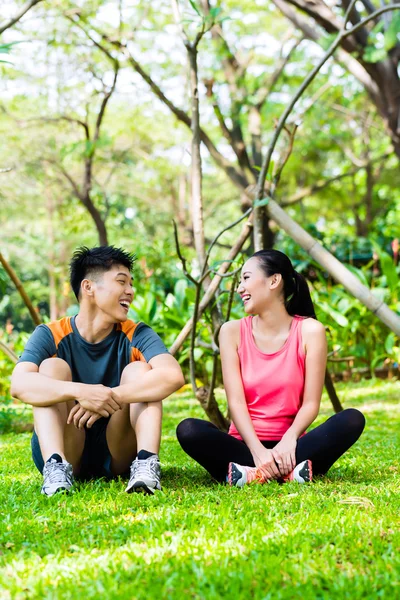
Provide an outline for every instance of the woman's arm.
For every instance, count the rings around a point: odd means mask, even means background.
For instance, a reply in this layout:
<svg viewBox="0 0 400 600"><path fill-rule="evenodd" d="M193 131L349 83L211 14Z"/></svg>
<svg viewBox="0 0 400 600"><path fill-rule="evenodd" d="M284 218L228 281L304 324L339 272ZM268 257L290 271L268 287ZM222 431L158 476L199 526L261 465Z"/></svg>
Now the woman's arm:
<svg viewBox="0 0 400 600"><path fill-rule="evenodd" d="M272 452L283 476L289 473L295 466L295 451L298 439L315 419L318 415L325 375L327 356L327 347L325 327L319 322L312 318L302 321L302 337L306 354L305 367L305 381L303 399L303 403L292 424Z"/></svg>
<svg viewBox="0 0 400 600"><path fill-rule="evenodd" d="M276 467L271 451L265 448L261 443L257 436L247 408L241 375L239 358L237 352L240 334L240 321L232 321L224 324L221 329L219 337L223 379L229 407L233 422L250 451L257 467L263 465L269 478L279 477L279 472Z"/></svg>

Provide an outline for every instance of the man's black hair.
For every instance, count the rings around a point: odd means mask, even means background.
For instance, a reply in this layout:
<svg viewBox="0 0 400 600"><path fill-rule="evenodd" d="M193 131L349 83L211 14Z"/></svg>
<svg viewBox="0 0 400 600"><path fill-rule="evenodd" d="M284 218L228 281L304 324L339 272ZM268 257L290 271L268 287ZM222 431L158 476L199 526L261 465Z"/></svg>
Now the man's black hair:
<svg viewBox="0 0 400 600"><path fill-rule="evenodd" d="M96 247L89 249L83 245L74 252L70 265L70 281L72 289L79 302L79 297L81 282L86 278L91 277L95 277L109 270L116 265L121 265L131 271L136 258L135 254L130 253L120 248L116 248L113 246L106 246Z"/></svg>

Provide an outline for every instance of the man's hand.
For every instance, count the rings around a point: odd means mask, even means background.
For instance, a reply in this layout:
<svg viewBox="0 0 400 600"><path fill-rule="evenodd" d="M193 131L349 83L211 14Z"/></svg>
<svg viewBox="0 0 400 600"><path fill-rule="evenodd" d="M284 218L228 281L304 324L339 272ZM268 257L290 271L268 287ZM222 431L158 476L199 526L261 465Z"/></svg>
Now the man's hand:
<svg viewBox="0 0 400 600"><path fill-rule="evenodd" d="M282 438L280 442L272 449L272 454L282 476L284 476L288 474L295 468L296 464L295 452L297 444L297 440L295 436L290 434L286 435L286 433Z"/></svg>
<svg viewBox="0 0 400 600"><path fill-rule="evenodd" d="M259 468L265 479L280 479L281 475L275 463L275 460L271 450L262 447L262 449L258 450L257 454L253 454L253 458L255 463L255 466Z"/></svg>
<svg viewBox="0 0 400 600"><path fill-rule="evenodd" d="M92 411L84 409L80 404L76 404L70 412L67 420L67 424L73 423L77 429L82 429L85 427L90 428L94 422L101 418L101 415Z"/></svg>
<svg viewBox="0 0 400 600"><path fill-rule="evenodd" d="M121 406L116 400L111 388L101 385L81 384L79 389L80 393L76 399L82 408L104 417L108 417L121 408Z"/></svg>

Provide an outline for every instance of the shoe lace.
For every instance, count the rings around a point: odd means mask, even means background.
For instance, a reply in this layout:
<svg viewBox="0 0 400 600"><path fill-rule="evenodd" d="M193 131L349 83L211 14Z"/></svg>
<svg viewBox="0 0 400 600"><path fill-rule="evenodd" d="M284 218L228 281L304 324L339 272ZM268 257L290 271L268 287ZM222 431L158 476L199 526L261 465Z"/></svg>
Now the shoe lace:
<svg viewBox="0 0 400 600"><path fill-rule="evenodd" d="M255 481L255 480L260 483L265 483L267 480L264 473L263 472L258 466L257 468L255 468L253 474L252 472L252 476L251 481Z"/></svg>
<svg viewBox="0 0 400 600"><path fill-rule="evenodd" d="M70 465L66 463L47 463L45 466L45 473L48 483L54 484L55 483L63 483L66 479L68 483L72 483L70 469Z"/></svg>
<svg viewBox="0 0 400 600"><path fill-rule="evenodd" d="M158 477L158 469L159 463L158 458L154 457L149 457L151 458L145 460L137 459L132 463L131 470L131 476L138 477L143 476Z"/></svg>

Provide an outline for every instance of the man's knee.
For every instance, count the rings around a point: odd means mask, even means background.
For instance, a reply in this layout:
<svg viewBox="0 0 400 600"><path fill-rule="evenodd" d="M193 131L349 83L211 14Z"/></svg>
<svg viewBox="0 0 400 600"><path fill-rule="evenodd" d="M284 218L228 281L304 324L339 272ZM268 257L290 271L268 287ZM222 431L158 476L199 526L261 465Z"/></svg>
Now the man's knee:
<svg viewBox="0 0 400 600"><path fill-rule="evenodd" d="M59 358L50 358L43 361L40 365L39 369L39 373L46 376L50 378L56 379L64 381L72 381L72 377L71 370L67 362Z"/></svg>
<svg viewBox="0 0 400 600"><path fill-rule="evenodd" d="M122 385L135 380L142 375L151 370L151 366L148 363L140 361L134 361L125 367L122 373L120 384Z"/></svg>

